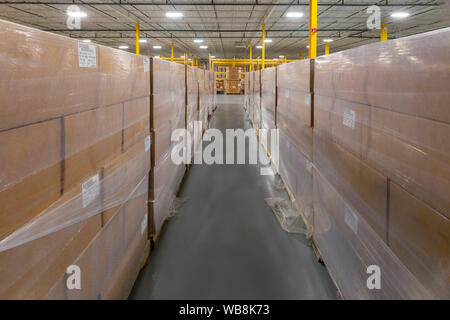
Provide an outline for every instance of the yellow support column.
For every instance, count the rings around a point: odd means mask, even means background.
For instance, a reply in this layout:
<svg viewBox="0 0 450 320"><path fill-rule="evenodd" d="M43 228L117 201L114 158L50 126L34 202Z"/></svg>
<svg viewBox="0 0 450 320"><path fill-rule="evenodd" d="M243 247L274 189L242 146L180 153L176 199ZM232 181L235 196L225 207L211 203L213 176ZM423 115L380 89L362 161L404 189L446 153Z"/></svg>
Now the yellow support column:
<svg viewBox="0 0 450 320"><path fill-rule="evenodd" d="M299 59L302 60L303 58L303 53L301 50L299 54Z"/></svg>
<svg viewBox="0 0 450 320"><path fill-rule="evenodd" d="M388 24L384 23L381 25L380 40L382 42L387 41L387 25Z"/></svg>
<svg viewBox="0 0 450 320"><path fill-rule="evenodd" d="M325 46L325 55L328 55L329 53L329 46L330 48L329 43L326 43Z"/></svg>
<svg viewBox="0 0 450 320"><path fill-rule="evenodd" d="M263 24L262 27L262 64L261 69L264 69L265 65L265 24Z"/></svg>
<svg viewBox="0 0 450 320"><path fill-rule="evenodd" d="M308 55L310 59L316 58L317 52L317 0L310 0L309 4L309 55Z"/></svg>
<svg viewBox="0 0 450 320"><path fill-rule="evenodd" d="M140 55L140 41L139 43L140 37L140 28L139 23L136 23L136 54L139 55Z"/></svg>
<svg viewBox="0 0 450 320"><path fill-rule="evenodd" d="M250 44L250 58L249 56L250 60L250 66L249 71L252 71L253 70L253 66L252 51L252 44Z"/></svg>
<svg viewBox="0 0 450 320"><path fill-rule="evenodd" d="M172 41L171 46L171 60L173 63L174 55L174 44Z"/></svg>

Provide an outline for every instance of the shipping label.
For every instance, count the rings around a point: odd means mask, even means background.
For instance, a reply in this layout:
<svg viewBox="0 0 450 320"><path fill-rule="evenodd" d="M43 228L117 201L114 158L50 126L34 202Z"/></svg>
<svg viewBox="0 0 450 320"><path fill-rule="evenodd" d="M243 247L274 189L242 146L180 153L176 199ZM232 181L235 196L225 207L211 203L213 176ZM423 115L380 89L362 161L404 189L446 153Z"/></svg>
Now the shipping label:
<svg viewBox="0 0 450 320"><path fill-rule="evenodd" d="M93 45L87 43L83 43L79 42L78 45L78 49L79 67L96 68L97 64L95 63L97 62L96 57L96 47Z"/></svg>
<svg viewBox="0 0 450 320"><path fill-rule="evenodd" d="M353 129L355 126L355 111L354 111L350 109L346 109L344 110L343 119L343 123L344 125Z"/></svg>

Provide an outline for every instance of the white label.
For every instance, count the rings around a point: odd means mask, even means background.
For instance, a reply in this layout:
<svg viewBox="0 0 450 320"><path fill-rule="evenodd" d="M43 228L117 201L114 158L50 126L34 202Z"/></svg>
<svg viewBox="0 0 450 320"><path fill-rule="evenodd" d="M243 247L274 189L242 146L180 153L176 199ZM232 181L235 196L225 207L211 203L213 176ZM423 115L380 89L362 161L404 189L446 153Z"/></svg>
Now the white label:
<svg viewBox="0 0 450 320"><path fill-rule="evenodd" d="M144 58L143 62L144 68L144 72L148 72L150 71L150 67L149 58Z"/></svg>
<svg viewBox="0 0 450 320"><path fill-rule="evenodd" d="M143 235L145 230L146 230L147 224L147 216L144 216L143 220L141 222L141 235Z"/></svg>
<svg viewBox="0 0 450 320"><path fill-rule="evenodd" d="M305 95L305 105L310 106L311 104L311 95L312 94L308 93Z"/></svg>
<svg viewBox="0 0 450 320"><path fill-rule="evenodd" d="M344 111L343 118L343 124L348 127L353 128L355 127L355 113L353 110L349 109L345 109Z"/></svg>
<svg viewBox="0 0 450 320"><path fill-rule="evenodd" d="M83 208L87 207L90 203L91 203L99 196L100 192L99 175L97 174L82 184L82 194Z"/></svg>
<svg viewBox="0 0 450 320"><path fill-rule="evenodd" d="M175 97L173 92L170 93L171 101L173 102L175 99Z"/></svg>
<svg viewBox="0 0 450 320"><path fill-rule="evenodd" d="M348 226L352 229L355 234L357 233L358 225L358 219L356 215L350 207L346 206L345 207L345 213L344 220Z"/></svg>
<svg viewBox="0 0 450 320"><path fill-rule="evenodd" d="M146 137L144 143L145 141L145 152L148 152L150 148L151 143L151 139L150 135Z"/></svg>
<svg viewBox="0 0 450 320"><path fill-rule="evenodd" d="M96 48L94 45L78 42L78 47L79 67L83 67L94 68L97 66L96 63Z"/></svg>
<svg viewBox="0 0 450 320"><path fill-rule="evenodd" d="M309 172L311 172L312 166L312 162L308 160L307 159L306 168L308 171Z"/></svg>

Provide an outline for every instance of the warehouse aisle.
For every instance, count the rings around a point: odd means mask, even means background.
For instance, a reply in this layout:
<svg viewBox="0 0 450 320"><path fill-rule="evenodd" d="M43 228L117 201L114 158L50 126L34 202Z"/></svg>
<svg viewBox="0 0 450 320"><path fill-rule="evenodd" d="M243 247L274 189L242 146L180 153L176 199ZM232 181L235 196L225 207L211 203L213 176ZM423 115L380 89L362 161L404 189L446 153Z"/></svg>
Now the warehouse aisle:
<svg viewBox="0 0 450 320"><path fill-rule="evenodd" d="M287 195L274 189L275 181L273 176L261 176L258 165L203 165L193 166L186 176L179 197L185 200L175 215L164 226L159 244L152 253L145 268L141 271L129 299L336 299L336 290L325 268L318 262L304 235L289 234L282 230L271 209L265 202L263 198ZM250 124L242 107L243 96L218 96L217 103L218 107L209 125L222 130L226 128L249 128Z"/></svg>

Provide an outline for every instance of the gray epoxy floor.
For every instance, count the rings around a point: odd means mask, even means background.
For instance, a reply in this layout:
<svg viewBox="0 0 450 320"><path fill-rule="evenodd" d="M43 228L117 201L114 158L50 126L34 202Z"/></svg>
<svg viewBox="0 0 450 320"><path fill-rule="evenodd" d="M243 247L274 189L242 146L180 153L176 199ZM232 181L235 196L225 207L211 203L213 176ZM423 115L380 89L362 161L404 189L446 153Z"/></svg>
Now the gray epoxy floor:
<svg viewBox="0 0 450 320"><path fill-rule="evenodd" d="M285 192L275 189L275 176L261 176L258 165L203 165L193 165L185 177L179 196L185 200L174 217L167 221L163 228L158 245L152 253L145 268L141 271L129 299L336 299L336 290L325 267L318 262L304 235L290 234L282 230L270 207L265 203L264 198L278 196L286 197ZM243 109L243 96L218 96L217 101L218 108L210 122L210 126L222 130L229 128L249 128L250 124Z"/></svg>

